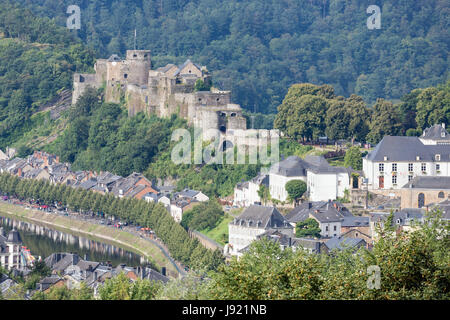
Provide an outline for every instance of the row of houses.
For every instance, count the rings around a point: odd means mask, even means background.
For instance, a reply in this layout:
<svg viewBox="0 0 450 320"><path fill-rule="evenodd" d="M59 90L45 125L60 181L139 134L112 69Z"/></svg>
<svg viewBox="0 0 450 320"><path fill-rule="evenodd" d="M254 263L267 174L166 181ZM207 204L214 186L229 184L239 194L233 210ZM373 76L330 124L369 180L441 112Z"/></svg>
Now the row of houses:
<svg viewBox="0 0 450 320"><path fill-rule="evenodd" d="M229 241L224 250L225 255L240 255L247 250L251 242L265 237L279 242L282 247L291 247L295 249L301 248L316 253L323 252L327 253L335 249L341 249L345 247L357 248L363 246L370 249L377 236L377 227L382 226L389 214L388 212L373 212L368 216L354 216L347 208L337 201L328 200L315 202L308 201L295 208L284 216L273 206L250 205L237 217L229 225ZM450 200L446 200L423 209L404 209L394 212L393 222L399 229L408 230L412 228L414 221L423 222L426 211L435 208L441 210L443 220L450 220ZM297 224L310 218L316 220L320 229L320 238L296 238L295 233Z"/></svg>
<svg viewBox="0 0 450 320"><path fill-rule="evenodd" d="M88 288L92 288L94 293L94 297L98 297L98 289L103 286L106 280L118 276L121 272L128 278L131 283L139 279L147 279L151 281L159 281L166 284L170 279L166 276L166 271L164 267L159 272L147 266L130 267L123 264L114 267L109 263L90 261L86 259L82 259L78 254L72 253L53 253L44 260L45 264L51 269L51 275L45 277L38 282L35 289L27 293L25 298L29 298L37 291L48 293L54 287L60 287L65 286L70 289L80 288L83 282ZM14 280L4 275L0 275L0 288L4 297L8 297L14 290L14 288L17 284Z"/></svg>
<svg viewBox="0 0 450 320"><path fill-rule="evenodd" d="M49 181L52 183L65 184L70 186L104 194L110 193L119 198L126 197L140 199L162 203L175 220L179 222L181 221L183 213L198 203L210 200L207 196L199 191L186 189L179 192L175 192L175 187L171 186L166 186L158 187L155 182L148 179L142 174L134 172L126 177L119 176L109 172L78 171L74 172L70 170L70 163L60 163L59 157L42 151L36 151L31 155L25 159L17 157L10 159L10 156L15 154L10 152L4 153L0 151L0 173L4 172L24 178L29 179L41 179Z"/></svg>

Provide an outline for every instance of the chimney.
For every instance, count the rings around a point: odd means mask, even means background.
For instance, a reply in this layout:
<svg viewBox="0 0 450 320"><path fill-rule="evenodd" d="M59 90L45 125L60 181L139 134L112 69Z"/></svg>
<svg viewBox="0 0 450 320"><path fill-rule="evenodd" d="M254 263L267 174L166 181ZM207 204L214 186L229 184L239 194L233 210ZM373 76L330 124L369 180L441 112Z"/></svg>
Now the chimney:
<svg viewBox="0 0 450 320"><path fill-rule="evenodd" d="M97 271L95 271L94 274L94 281L97 281L98 277Z"/></svg>
<svg viewBox="0 0 450 320"><path fill-rule="evenodd" d="M21 177L22 177L22 168L18 168L18 176Z"/></svg>
<svg viewBox="0 0 450 320"><path fill-rule="evenodd" d="M292 245L292 239L290 236L288 239L288 246L291 247Z"/></svg>
<svg viewBox="0 0 450 320"><path fill-rule="evenodd" d="M161 270L161 274L164 276L166 276L166 267L162 267Z"/></svg>
<svg viewBox="0 0 450 320"><path fill-rule="evenodd" d="M308 202L308 209L311 209L312 207L312 203L310 202Z"/></svg>
<svg viewBox="0 0 450 320"><path fill-rule="evenodd" d="M442 123L442 128L445 129L445 123Z"/></svg>

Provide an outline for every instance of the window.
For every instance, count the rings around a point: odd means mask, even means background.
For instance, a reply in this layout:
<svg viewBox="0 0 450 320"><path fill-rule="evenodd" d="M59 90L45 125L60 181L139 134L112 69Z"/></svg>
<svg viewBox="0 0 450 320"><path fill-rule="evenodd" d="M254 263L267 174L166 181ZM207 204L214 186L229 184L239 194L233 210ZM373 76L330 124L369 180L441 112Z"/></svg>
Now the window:
<svg viewBox="0 0 450 320"><path fill-rule="evenodd" d="M408 182L412 180L413 178L412 174L411 176L410 174L408 177Z"/></svg>
<svg viewBox="0 0 450 320"><path fill-rule="evenodd" d="M436 164L436 171L440 171L440 164Z"/></svg>
<svg viewBox="0 0 450 320"><path fill-rule="evenodd" d="M326 231L329 231L329 229L327 225L326 227Z"/></svg>
<svg viewBox="0 0 450 320"><path fill-rule="evenodd" d="M392 178L392 184L397 184L397 175L393 175Z"/></svg>
<svg viewBox="0 0 450 320"><path fill-rule="evenodd" d="M421 168L422 172L426 172L426 163L422 163L421 166Z"/></svg>
<svg viewBox="0 0 450 320"><path fill-rule="evenodd" d="M392 165L392 170L393 172L397 172L397 165L398 164L394 163Z"/></svg>
<svg viewBox="0 0 450 320"><path fill-rule="evenodd" d="M413 172L413 163L409 163L408 166L408 170L409 172Z"/></svg>
<svg viewBox="0 0 450 320"><path fill-rule="evenodd" d="M385 164L381 163L379 165L379 172L384 172L384 165Z"/></svg>
<svg viewBox="0 0 450 320"><path fill-rule="evenodd" d="M441 191L440 193L439 191L438 198L444 198L444 192Z"/></svg>
<svg viewBox="0 0 450 320"><path fill-rule="evenodd" d="M334 225L334 231L338 230L337 229L336 225L335 227Z"/></svg>

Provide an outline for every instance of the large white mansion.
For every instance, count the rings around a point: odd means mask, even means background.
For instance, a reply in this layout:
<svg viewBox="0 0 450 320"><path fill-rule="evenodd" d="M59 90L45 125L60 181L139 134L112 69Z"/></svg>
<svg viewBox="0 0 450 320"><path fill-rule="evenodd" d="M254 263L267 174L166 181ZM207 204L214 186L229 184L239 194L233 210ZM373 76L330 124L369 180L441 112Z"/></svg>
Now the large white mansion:
<svg viewBox="0 0 450 320"><path fill-rule="evenodd" d="M418 137L392 136L385 136L374 149L363 160L363 171L365 176L368 180L368 186L369 190L400 189L417 176L450 176L450 135L446 130L444 124L433 126L424 130L422 136Z"/></svg>

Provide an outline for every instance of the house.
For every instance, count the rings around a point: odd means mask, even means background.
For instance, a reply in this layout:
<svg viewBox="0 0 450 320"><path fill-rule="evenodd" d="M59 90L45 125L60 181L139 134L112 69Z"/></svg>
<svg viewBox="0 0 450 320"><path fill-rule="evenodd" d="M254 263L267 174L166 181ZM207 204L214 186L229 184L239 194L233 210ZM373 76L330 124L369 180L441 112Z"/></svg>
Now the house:
<svg viewBox="0 0 450 320"><path fill-rule="evenodd" d="M269 175L261 173L259 175L249 181L245 182L238 183L234 190L234 194L233 205L241 207L247 207L253 204L261 204L261 200L258 192L262 184L269 189Z"/></svg>
<svg viewBox="0 0 450 320"><path fill-rule="evenodd" d="M15 293L15 288L17 287L18 283L6 275L0 273L0 296L7 299L12 295Z"/></svg>
<svg viewBox="0 0 450 320"><path fill-rule="evenodd" d="M360 247L366 247L367 245L366 241L364 239L360 238L356 238L344 237L336 236L326 241L322 247L322 252L328 253L332 253L332 251L339 250L349 249L353 251L353 252L357 251Z"/></svg>
<svg viewBox="0 0 450 320"><path fill-rule="evenodd" d="M323 156L314 156L308 155L303 160L296 156L291 156L280 162L272 165L269 174L269 187L271 198L286 202L288 194L285 188L286 183L292 180L303 180L307 185L307 191L306 196L312 201L325 201L330 199L334 200L345 195L345 190L350 189L350 177L353 170L342 167L331 166Z"/></svg>
<svg viewBox="0 0 450 320"><path fill-rule="evenodd" d="M227 248L231 254L239 254L240 250L246 247L260 235L266 232L270 229L273 229L288 232L292 234L293 228L280 212L274 207L255 205L251 205L243 211L241 215L229 223L229 241Z"/></svg>
<svg viewBox="0 0 450 320"><path fill-rule="evenodd" d="M65 286L65 283L64 278L56 274L53 274L53 275L46 277L39 281L36 285L36 290L38 290L45 293L48 293L52 287L56 286L57 287L61 287Z"/></svg>
<svg viewBox="0 0 450 320"><path fill-rule="evenodd" d="M341 225L341 233L343 237L345 233L347 237L351 235L357 239L359 236L367 242L371 241L371 237L370 218L367 216L344 216Z"/></svg>
<svg viewBox="0 0 450 320"><path fill-rule="evenodd" d="M9 158L1 149L0 152L0 160L9 160Z"/></svg>
<svg viewBox="0 0 450 320"><path fill-rule="evenodd" d="M403 186L400 193L401 197L401 208L421 208L433 203L443 201L446 199L450 199L450 176L417 176Z"/></svg>
<svg viewBox="0 0 450 320"><path fill-rule="evenodd" d="M41 180L42 179L46 180L50 180L50 176L51 177L48 171L44 169L39 168L35 168L26 172L23 176L24 178L29 179Z"/></svg>
<svg viewBox="0 0 450 320"><path fill-rule="evenodd" d="M410 231L414 229L416 224L424 222L425 209L409 208L404 208L404 209L397 211L393 213L393 217L392 226L396 226L397 231ZM391 213L386 213L372 212L370 218L370 225L372 237L375 240L377 240L379 236L377 229L378 227L384 228L384 224L390 214Z"/></svg>
<svg viewBox="0 0 450 320"><path fill-rule="evenodd" d="M168 208L171 215L174 219L176 222L180 223L182 219L183 215L186 211L191 209L196 205L200 204L200 202L194 199L195 200L191 200L183 198L171 201L170 206L171 207L165 207Z"/></svg>
<svg viewBox="0 0 450 320"><path fill-rule="evenodd" d="M204 202L210 200L208 199L210 198L200 191L187 189L184 189L183 191L175 193L174 196L175 199L183 199L193 201L195 200L200 202Z"/></svg>
<svg viewBox="0 0 450 320"><path fill-rule="evenodd" d="M10 270L15 269L19 270L23 270L26 266L26 261L22 257L22 241L20 235L18 231L14 229L9 232L7 236L4 233L3 228L0 228L0 263L5 269Z"/></svg>
<svg viewBox="0 0 450 320"><path fill-rule="evenodd" d="M350 179L352 171L354 170L343 167L331 166L325 158L321 156L312 156L310 155L305 157L304 161L310 164L306 171L307 171L307 175L308 197L310 201L325 201L329 199L335 200L339 197L343 198L345 195L345 190L350 190Z"/></svg>
<svg viewBox="0 0 450 320"><path fill-rule="evenodd" d="M324 201L312 202L310 201L303 203L295 208L286 215L286 218L293 227L296 227L296 224L309 218L316 220L319 224L320 232L321 237L329 237L338 236L341 234L342 222L345 217L351 217L353 216L347 208L346 208L339 202L329 200L331 201Z"/></svg>
<svg viewBox="0 0 450 320"><path fill-rule="evenodd" d="M156 186L150 181L141 174L135 172L126 177L127 178L117 179L112 187L111 191L115 196L120 197L128 196L128 195L132 190L134 195L142 196L148 192L156 193L157 195L158 191ZM148 188L143 188L137 192L136 191L135 187L139 186L137 185L142 185Z"/></svg>
<svg viewBox="0 0 450 320"><path fill-rule="evenodd" d="M446 177L450 176L450 135L446 130L444 125L436 125L432 127L425 129L421 137L390 136L385 136L372 151L363 160L363 171L365 176L368 180L368 186L369 190L399 190L409 182L419 176L436 177Z"/></svg>
<svg viewBox="0 0 450 320"><path fill-rule="evenodd" d="M303 160L296 156L291 156L286 159L272 165L269 172L269 189L271 197L278 200L282 201L286 201L288 197L287 191L285 190L285 186L288 181L295 180L302 180L306 182L307 176L306 170L309 166L309 164Z"/></svg>

